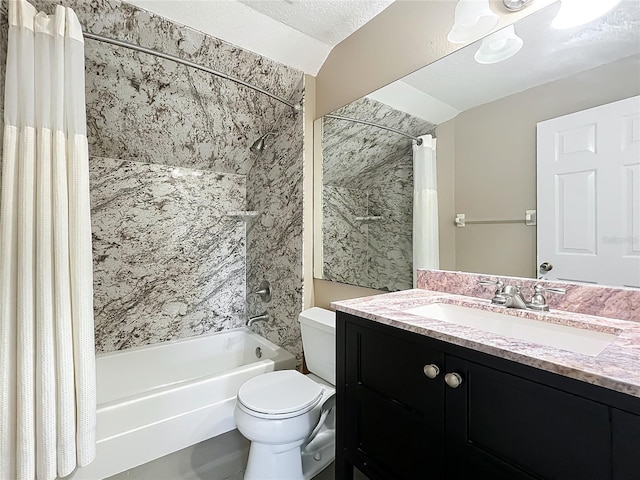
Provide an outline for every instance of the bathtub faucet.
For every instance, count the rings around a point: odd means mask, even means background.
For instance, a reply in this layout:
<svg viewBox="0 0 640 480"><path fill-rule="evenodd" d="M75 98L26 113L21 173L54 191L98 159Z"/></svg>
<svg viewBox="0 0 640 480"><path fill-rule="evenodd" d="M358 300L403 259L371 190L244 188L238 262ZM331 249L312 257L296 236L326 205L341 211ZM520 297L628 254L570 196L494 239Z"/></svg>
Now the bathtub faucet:
<svg viewBox="0 0 640 480"><path fill-rule="evenodd" d="M270 318L269 314L265 312L266 313L264 313L260 315L251 317L247 320L246 325L246 326L251 327L254 323L259 322L267 322Z"/></svg>

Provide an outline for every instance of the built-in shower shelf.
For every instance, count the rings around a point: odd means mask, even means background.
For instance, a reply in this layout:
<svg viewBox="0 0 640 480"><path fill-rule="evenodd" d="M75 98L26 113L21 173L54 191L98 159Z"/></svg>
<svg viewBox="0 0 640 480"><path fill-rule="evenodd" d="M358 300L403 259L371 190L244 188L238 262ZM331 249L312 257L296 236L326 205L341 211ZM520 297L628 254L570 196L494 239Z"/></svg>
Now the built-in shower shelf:
<svg viewBox="0 0 640 480"><path fill-rule="evenodd" d="M255 218L259 215L259 211L231 211L227 213L227 216L240 218L241 219L245 221L251 219Z"/></svg>
<svg viewBox="0 0 640 480"><path fill-rule="evenodd" d="M359 216L355 217L356 222L357 221L366 222L378 221L383 220L383 216Z"/></svg>

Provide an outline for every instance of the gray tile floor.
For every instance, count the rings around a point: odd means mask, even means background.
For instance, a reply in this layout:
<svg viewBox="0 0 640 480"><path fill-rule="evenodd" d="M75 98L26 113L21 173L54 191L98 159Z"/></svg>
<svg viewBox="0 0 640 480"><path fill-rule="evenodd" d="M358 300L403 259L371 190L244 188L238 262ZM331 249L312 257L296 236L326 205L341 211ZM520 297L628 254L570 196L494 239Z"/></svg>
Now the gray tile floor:
<svg viewBox="0 0 640 480"><path fill-rule="evenodd" d="M236 429L216 437L111 477L107 480L243 480L243 475L248 456L249 443ZM313 480L334 480L333 463ZM356 471L355 480L367 480L365 476Z"/></svg>
<svg viewBox="0 0 640 480"><path fill-rule="evenodd" d="M111 477L107 480L242 480L248 455L249 443L236 429L221 435L121 473Z"/></svg>

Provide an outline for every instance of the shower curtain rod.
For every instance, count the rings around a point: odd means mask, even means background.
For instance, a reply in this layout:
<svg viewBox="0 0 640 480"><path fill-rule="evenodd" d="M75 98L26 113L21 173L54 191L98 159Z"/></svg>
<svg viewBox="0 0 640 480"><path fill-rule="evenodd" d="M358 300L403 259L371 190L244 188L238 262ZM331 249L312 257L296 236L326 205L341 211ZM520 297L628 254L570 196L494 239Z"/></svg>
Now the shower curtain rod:
<svg viewBox="0 0 640 480"><path fill-rule="evenodd" d="M299 104L294 104L283 98L267 91L261 88L239 79L210 68L185 59L127 42L88 32L83 32L84 37L89 39L122 47L165 59L180 64L197 69L221 78L226 79L268 96L279 102L284 104L297 111L301 110Z"/></svg>
<svg viewBox="0 0 640 480"><path fill-rule="evenodd" d="M131 43L92 33L83 31L83 36L89 39L129 49L161 58L180 64L197 69L221 78L226 79L268 96L279 102L284 104L298 112L301 108L300 104L295 104L281 97L271 93L261 88L239 79L202 65L185 59ZM6 4L3 0L0 4L0 11L8 17L8 12Z"/></svg>
<svg viewBox="0 0 640 480"><path fill-rule="evenodd" d="M331 114L327 114L323 117L331 118L339 120L348 121L361 124L378 128L392 132L406 137L416 141L418 146L422 144L422 139L393 128L362 120Z"/></svg>

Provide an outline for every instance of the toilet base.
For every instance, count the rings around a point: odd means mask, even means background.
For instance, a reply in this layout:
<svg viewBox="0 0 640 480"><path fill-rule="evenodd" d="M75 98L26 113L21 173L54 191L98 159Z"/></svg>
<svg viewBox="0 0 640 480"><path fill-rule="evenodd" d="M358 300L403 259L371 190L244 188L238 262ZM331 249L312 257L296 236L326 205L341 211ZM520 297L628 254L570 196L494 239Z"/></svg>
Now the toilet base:
<svg viewBox="0 0 640 480"><path fill-rule="evenodd" d="M326 429L319 433L310 449L302 451L302 467L304 480L310 480L320 473L335 460L335 430Z"/></svg>
<svg viewBox="0 0 640 480"><path fill-rule="evenodd" d="M300 449L301 441L286 445L269 445L252 442L250 447L247 467L244 476L244 480L304 480L302 469L302 459Z"/></svg>

